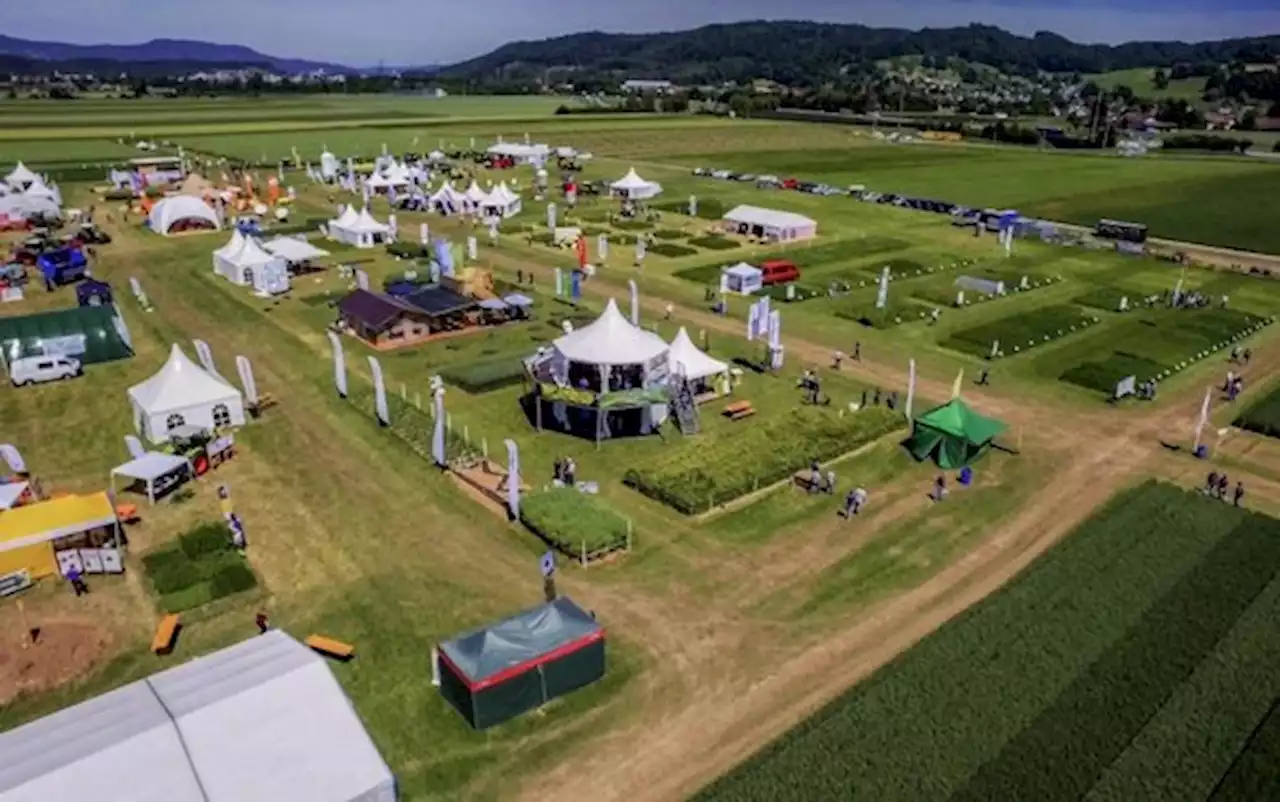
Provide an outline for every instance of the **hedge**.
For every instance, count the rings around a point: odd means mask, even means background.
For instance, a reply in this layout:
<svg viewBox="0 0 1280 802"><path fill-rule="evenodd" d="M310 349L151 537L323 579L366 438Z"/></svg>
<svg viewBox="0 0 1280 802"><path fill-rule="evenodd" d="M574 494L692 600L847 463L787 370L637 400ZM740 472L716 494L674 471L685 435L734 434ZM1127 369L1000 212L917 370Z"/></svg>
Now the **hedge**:
<svg viewBox="0 0 1280 802"><path fill-rule="evenodd" d="M688 515L700 513L782 480L816 461L827 462L906 425L901 414L882 407L872 407L848 415L831 408L804 407L737 431L731 436L689 445L674 455L669 454L644 466L627 471L623 482L645 495Z"/></svg>
<svg viewBox="0 0 1280 802"><path fill-rule="evenodd" d="M523 360L518 356L504 356L481 361L472 362L449 367L443 370L440 374L445 381L471 394L481 394L498 390L520 383L525 375Z"/></svg>
<svg viewBox="0 0 1280 802"><path fill-rule="evenodd" d="M730 250L739 247L739 243L732 239L726 237L715 235L710 235L690 239L688 244L702 248L712 250Z"/></svg>
<svg viewBox="0 0 1280 802"><path fill-rule="evenodd" d="M679 258L694 255L698 253L698 249L667 242L661 242L648 246L648 252L660 255L669 258Z"/></svg>
<svg viewBox="0 0 1280 802"><path fill-rule="evenodd" d="M609 504L597 496L566 487L552 487L524 495L520 505L521 521L543 540L567 553L577 555L585 548L588 553L625 547L630 530L629 522Z"/></svg>

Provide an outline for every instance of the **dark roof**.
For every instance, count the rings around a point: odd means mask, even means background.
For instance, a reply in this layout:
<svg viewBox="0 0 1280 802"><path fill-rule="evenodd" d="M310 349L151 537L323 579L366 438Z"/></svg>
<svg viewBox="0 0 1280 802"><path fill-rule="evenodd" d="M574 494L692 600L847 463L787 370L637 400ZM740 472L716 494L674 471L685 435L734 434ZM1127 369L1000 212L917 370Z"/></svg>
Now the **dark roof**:
<svg viewBox="0 0 1280 802"><path fill-rule="evenodd" d="M529 609L503 620L462 634L439 645L441 653L475 690L496 684L603 637L603 630L591 616L567 597L559 597L553 602Z"/></svg>
<svg viewBox="0 0 1280 802"><path fill-rule="evenodd" d="M440 287L427 287L404 297L404 302L429 315L434 316L473 308L477 305L474 300L451 290Z"/></svg>
<svg viewBox="0 0 1280 802"><path fill-rule="evenodd" d="M341 300L338 305L339 311L344 318L356 321L374 330L381 330L389 326L405 314L422 314L420 310L388 295L361 289L357 289Z"/></svg>

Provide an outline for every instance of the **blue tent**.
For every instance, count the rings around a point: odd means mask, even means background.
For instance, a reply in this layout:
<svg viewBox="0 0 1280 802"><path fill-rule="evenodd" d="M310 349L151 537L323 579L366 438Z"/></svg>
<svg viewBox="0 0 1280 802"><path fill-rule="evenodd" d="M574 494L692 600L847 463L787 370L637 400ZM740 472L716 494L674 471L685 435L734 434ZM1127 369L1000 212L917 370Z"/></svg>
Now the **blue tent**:
<svg viewBox="0 0 1280 802"><path fill-rule="evenodd" d="M110 305L114 298L109 284L90 278L77 285L76 290L78 305L82 307Z"/></svg>
<svg viewBox="0 0 1280 802"><path fill-rule="evenodd" d="M87 262L82 251L75 248L62 248L42 254L37 258L37 266L43 276L47 289L52 290L56 287L78 281L84 277L87 269Z"/></svg>

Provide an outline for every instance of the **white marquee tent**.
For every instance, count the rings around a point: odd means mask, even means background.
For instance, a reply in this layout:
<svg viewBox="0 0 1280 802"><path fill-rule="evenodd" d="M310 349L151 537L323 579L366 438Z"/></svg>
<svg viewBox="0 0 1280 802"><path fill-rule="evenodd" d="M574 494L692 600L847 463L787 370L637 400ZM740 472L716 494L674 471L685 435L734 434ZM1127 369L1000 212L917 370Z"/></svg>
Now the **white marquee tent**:
<svg viewBox="0 0 1280 802"><path fill-rule="evenodd" d="M154 205L149 216L150 228L156 233L167 236L175 225L184 221L200 221L215 229L221 229L221 222L215 210L200 198L186 195L175 195L163 198Z"/></svg>
<svg viewBox="0 0 1280 802"><path fill-rule="evenodd" d="M723 216L724 226L731 232L778 241L785 241L809 239L816 236L817 224L815 220L799 214L747 205L739 205Z"/></svg>
<svg viewBox="0 0 1280 802"><path fill-rule="evenodd" d="M742 262L723 269L721 275L721 292L731 292L743 295L749 295L763 288L763 271L758 267Z"/></svg>
<svg viewBox="0 0 1280 802"><path fill-rule="evenodd" d="M467 198L446 181L439 189L430 195L429 202L432 208L443 213L462 211L468 202Z"/></svg>
<svg viewBox="0 0 1280 802"><path fill-rule="evenodd" d="M211 374L195 363L175 344L165 365L152 377L128 390L133 410L137 433L155 443L166 442L171 430L186 424L211 430L246 423L242 393L223 379Z"/></svg>
<svg viewBox="0 0 1280 802"><path fill-rule="evenodd" d="M12 218L30 218L38 216L53 218L59 218L63 215L57 203L50 199L45 198L31 197L18 193L0 196L0 215L5 215Z"/></svg>
<svg viewBox="0 0 1280 802"><path fill-rule="evenodd" d="M24 189L32 182L38 179L38 175L25 166L22 162L18 162L14 169L5 177L5 183L11 187L19 190Z"/></svg>
<svg viewBox="0 0 1280 802"><path fill-rule="evenodd" d="M330 253L311 244L301 235L294 237L280 235L264 243L262 248L290 264L299 264L313 261L327 257Z"/></svg>
<svg viewBox="0 0 1280 802"><path fill-rule="evenodd" d="M632 167L624 177L610 184L613 194L633 200L645 200L656 196L661 193L662 189L660 184L643 179Z"/></svg>
<svg viewBox="0 0 1280 802"><path fill-rule="evenodd" d="M507 218L519 214L522 208L522 202L520 197L510 190L505 181L502 181L479 203L482 216Z"/></svg>
<svg viewBox="0 0 1280 802"><path fill-rule="evenodd" d="M212 255L214 272L222 273L226 269L225 265L231 262L235 255L244 247L246 239L239 228L235 228L229 241L220 248L214 251Z"/></svg>
<svg viewBox="0 0 1280 802"><path fill-rule="evenodd" d="M60 206L62 201L60 191L56 185L50 186L37 176L27 187L23 194L26 198L36 198L50 200L56 203Z"/></svg>
<svg viewBox="0 0 1280 802"><path fill-rule="evenodd" d="M689 380L698 380L722 374L729 370L728 364L712 358L696 346L690 338L685 328L681 327L671 344L668 354L668 360L672 374L682 376Z"/></svg>
<svg viewBox="0 0 1280 802"><path fill-rule="evenodd" d="M472 206L477 208L490 196L478 184L474 179L469 187L464 191L463 196Z"/></svg>
<svg viewBox="0 0 1280 802"><path fill-rule="evenodd" d="M289 290L290 284L287 261L267 251L253 237L243 237L241 247L232 253L224 255L220 260L215 256L218 272L234 284L252 287L257 294L265 296L281 294Z"/></svg>
<svg viewBox="0 0 1280 802"><path fill-rule="evenodd" d="M374 219L366 207L357 213L349 205L339 218L329 223L328 230L330 238L360 248L372 248L387 241L390 235L391 227Z"/></svg>
<svg viewBox="0 0 1280 802"><path fill-rule="evenodd" d="M355 711L323 659L281 631L274 630L45 717L0 735L0 802L60 802L82 798L100 802L396 802L396 781L366 732Z"/></svg>
<svg viewBox="0 0 1280 802"><path fill-rule="evenodd" d="M667 344L659 337L634 325L621 314L614 300L610 299L603 313L594 321L555 340L553 344L554 349L563 360L584 364L610 366L646 364L666 354L668 350Z"/></svg>
<svg viewBox="0 0 1280 802"><path fill-rule="evenodd" d="M550 147L544 144L497 143L487 148L487 153L497 156L508 157L518 163L532 163L545 161L551 153Z"/></svg>

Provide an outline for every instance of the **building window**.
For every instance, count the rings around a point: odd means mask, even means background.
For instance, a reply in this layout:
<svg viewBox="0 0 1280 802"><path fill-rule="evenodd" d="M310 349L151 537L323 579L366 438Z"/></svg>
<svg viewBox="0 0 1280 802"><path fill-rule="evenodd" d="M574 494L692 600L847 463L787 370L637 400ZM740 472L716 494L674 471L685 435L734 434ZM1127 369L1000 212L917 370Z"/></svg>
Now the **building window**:
<svg viewBox="0 0 1280 802"><path fill-rule="evenodd" d="M214 426L218 428L230 426L232 422L229 408L224 404L216 404L212 410L212 417Z"/></svg>
<svg viewBox="0 0 1280 802"><path fill-rule="evenodd" d="M166 428L168 431L172 431L177 428L185 425L185 418L180 414L170 414L166 420Z"/></svg>

